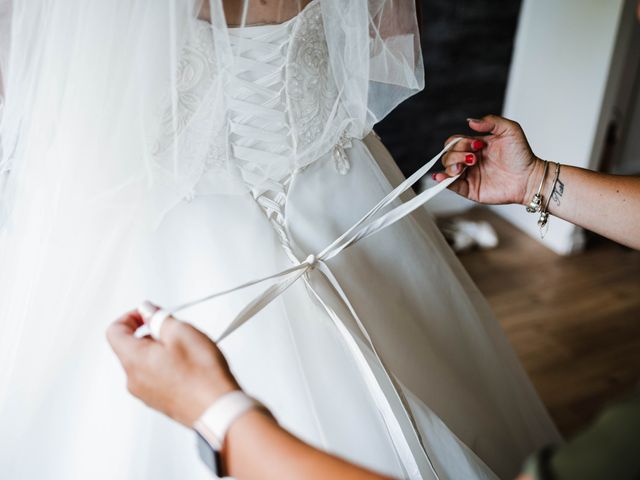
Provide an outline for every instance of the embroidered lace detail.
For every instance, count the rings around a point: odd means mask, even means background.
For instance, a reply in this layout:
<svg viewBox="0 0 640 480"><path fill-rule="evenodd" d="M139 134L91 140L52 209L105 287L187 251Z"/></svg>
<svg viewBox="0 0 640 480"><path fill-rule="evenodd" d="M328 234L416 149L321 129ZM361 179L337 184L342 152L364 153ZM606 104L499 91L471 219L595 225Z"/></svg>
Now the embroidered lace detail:
<svg viewBox="0 0 640 480"><path fill-rule="evenodd" d="M170 147L173 138L183 132L192 120L196 112L202 108L202 104L207 92L212 86L215 73L215 63L212 56L213 52L210 29L204 24L198 22L193 37L187 41L182 50L175 78L176 98L176 110L174 115L170 103L172 98L166 98L163 107L161 126L161 133L153 149L154 154L161 153Z"/></svg>
<svg viewBox="0 0 640 480"><path fill-rule="evenodd" d="M156 163L194 188L199 179L209 170L224 168L227 154L224 117L215 114L216 84L220 79L216 72L211 31L209 25L204 22L197 22L194 33L185 43L183 47L175 78L176 98L167 97L162 104L160 128L160 133L152 149ZM175 151L179 152L179 158L174 158L174 139L177 143ZM186 199L192 198L196 194L192 192L187 194ZM174 101L176 108L171 108Z"/></svg>
<svg viewBox="0 0 640 480"><path fill-rule="evenodd" d="M345 175L349 173L350 167L350 162L346 150L347 149L352 147L352 140L345 130L342 134L338 142L334 148L332 152L336 169L341 175Z"/></svg>
<svg viewBox="0 0 640 480"><path fill-rule="evenodd" d="M313 3L299 15L296 27L293 33L289 51L287 88L290 116L296 142L297 151L301 152L322 135L326 125L331 118L338 93L334 80L330 74L329 55L322 18L320 2Z"/></svg>

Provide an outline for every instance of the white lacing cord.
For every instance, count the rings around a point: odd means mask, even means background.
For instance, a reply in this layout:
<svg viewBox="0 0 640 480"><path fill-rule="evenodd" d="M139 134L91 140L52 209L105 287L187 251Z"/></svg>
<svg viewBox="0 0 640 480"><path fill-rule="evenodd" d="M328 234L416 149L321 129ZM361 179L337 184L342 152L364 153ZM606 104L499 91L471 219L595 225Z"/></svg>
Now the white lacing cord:
<svg viewBox="0 0 640 480"><path fill-rule="evenodd" d="M231 30L231 43L237 58L232 99L229 103L233 116L230 123L230 130L233 135L232 148L232 155L239 165L248 183L259 185L252 189L252 195L271 223L287 255L294 263L299 263L292 249L285 225L284 210L288 192L288 181L280 182L270 179L269 169L276 165L288 168L292 153L291 130L286 113L280 109L285 88L284 74L286 48L290 39L288 29L268 29L253 38L242 37L238 31ZM252 144L256 140L275 147L268 149L254 148ZM245 72L260 72L256 79L250 80L242 77ZM245 57L245 53L259 51L261 55L259 60ZM259 125L268 125L267 128L256 127L250 123L259 118ZM244 142L245 138L251 138L251 143Z"/></svg>
<svg viewBox="0 0 640 480"><path fill-rule="evenodd" d="M266 29L252 37L246 37L243 32L248 31L231 29L229 33L231 45L237 58L230 86L230 98L228 103L230 114L231 149L233 159L240 170L245 181L250 185L259 185L272 178L281 178L283 172L279 175L272 170L288 168L292 153L291 130L286 113L279 109L285 89L284 71L286 62L286 48L290 39L289 28ZM263 149L254 147L246 142L247 138L269 144L273 148ZM255 78L246 78L246 72L259 73ZM249 58L257 52L261 53L259 58ZM251 123L259 119L259 126Z"/></svg>
<svg viewBox="0 0 640 480"><path fill-rule="evenodd" d="M388 194L368 212L350 228L317 255L311 255L305 260L290 268L274 274L247 282L241 285L178 305L168 310L175 313L212 299L281 277L281 283L288 283L288 277L294 275L298 278L315 267L318 262L324 262L336 256L342 251L369 236L392 225L425 204L436 195L445 189L458 178L458 176L447 179L421 193L410 200L391 210L377 219L366 223L380 211L391 204L420 180L446 152L450 150L460 139L456 139L451 142L437 155ZM259 311L255 311L248 317L237 318L231 325L240 325ZM230 326L220 337L218 341L223 339L236 329ZM307 260L314 257L315 261L312 265ZM258 299L266 295L270 288L257 298Z"/></svg>

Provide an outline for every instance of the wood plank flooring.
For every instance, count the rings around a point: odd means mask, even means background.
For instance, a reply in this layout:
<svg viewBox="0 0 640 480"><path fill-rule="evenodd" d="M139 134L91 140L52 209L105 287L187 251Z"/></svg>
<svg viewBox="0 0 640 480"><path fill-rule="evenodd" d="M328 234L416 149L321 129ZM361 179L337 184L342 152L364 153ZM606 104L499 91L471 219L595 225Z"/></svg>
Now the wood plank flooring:
<svg viewBox="0 0 640 480"><path fill-rule="evenodd" d="M595 239L584 253L568 257L560 257L486 209L475 208L462 217L490 221L499 234L501 243L496 250L461 253L460 259L487 298L547 407L563 433L569 435L584 427L601 408L635 389L640 381L640 254L603 239Z"/></svg>

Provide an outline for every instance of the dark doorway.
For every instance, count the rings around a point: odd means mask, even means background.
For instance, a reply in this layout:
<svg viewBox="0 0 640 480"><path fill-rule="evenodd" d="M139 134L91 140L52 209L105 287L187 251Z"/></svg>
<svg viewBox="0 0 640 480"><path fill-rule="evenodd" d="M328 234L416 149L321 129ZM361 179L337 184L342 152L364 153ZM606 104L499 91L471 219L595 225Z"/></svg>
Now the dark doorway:
<svg viewBox="0 0 640 480"><path fill-rule="evenodd" d="M517 0L422 0L422 44L426 75L426 89L400 106L388 117L376 127L376 131L382 138L405 174L410 174L441 149L443 143L450 134L465 132L466 126L465 119L491 113L501 113L521 3Z"/></svg>

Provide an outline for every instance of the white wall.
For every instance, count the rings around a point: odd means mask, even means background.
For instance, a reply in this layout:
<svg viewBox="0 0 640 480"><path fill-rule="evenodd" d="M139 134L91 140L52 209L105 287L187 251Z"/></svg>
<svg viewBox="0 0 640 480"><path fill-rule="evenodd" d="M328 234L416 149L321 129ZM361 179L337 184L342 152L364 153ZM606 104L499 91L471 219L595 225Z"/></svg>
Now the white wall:
<svg viewBox="0 0 640 480"><path fill-rule="evenodd" d="M519 25L505 104L504 115L521 123L537 155L541 158L583 167L595 167L603 144L607 113L603 109L606 100L607 88L612 82L610 72L625 0L524 0ZM546 245L562 255L581 248L581 232L573 226L556 218L551 218L549 232L543 241ZM528 214L520 206L494 207L497 212L532 236L539 238L535 215Z"/></svg>

